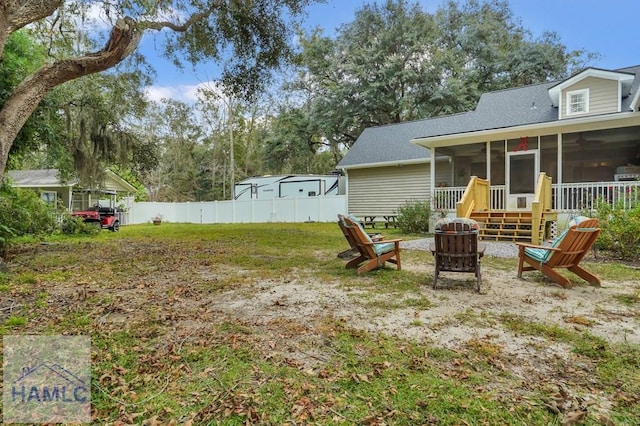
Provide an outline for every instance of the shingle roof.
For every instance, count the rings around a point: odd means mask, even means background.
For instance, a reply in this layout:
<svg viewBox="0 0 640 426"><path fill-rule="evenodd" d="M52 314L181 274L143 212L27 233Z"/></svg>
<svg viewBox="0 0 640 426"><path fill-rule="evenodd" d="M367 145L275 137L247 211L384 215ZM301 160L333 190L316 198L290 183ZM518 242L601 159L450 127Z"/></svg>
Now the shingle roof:
<svg viewBox="0 0 640 426"><path fill-rule="evenodd" d="M7 172L15 187L45 187L64 186L60 181L58 174L58 170L54 169L41 169L39 170L12 170ZM71 186L75 184L74 181L67 186Z"/></svg>
<svg viewBox="0 0 640 426"><path fill-rule="evenodd" d="M430 151L425 148L411 144L409 141L424 134L426 120L420 120L365 129L338 165L338 168L364 164L387 163L400 163L422 159L426 161L430 158Z"/></svg>
<svg viewBox="0 0 640 426"><path fill-rule="evenodd" d="M337 167L344 168L375 163L399 163L423 160L427 161L430 156L430 151L409 143L413 139L467 133L554 121L558 120L558 110L552 105L548 90L558 84L558 80L544 83L486 93L482 95L474 111L459 114L369 128L364 130ZM634 94L640 87L640 66L634 66L615 71L635 74L635 79L631 87L630 95L622 99L622 111L628 111Z"/></svg>

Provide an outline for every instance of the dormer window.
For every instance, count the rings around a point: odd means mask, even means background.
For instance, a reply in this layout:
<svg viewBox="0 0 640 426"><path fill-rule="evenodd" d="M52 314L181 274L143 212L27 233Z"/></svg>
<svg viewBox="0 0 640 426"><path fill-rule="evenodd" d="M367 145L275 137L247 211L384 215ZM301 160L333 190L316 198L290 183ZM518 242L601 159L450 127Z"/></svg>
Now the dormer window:
<svg viewBox="0 0 640 426"><path fill-rule="evenodd" d="M574 115L588 113L589 111L589 89L583 89L581 90L568 91L566 95L566 102L567 108L566 113L569 117L569 115Z"/></svg>

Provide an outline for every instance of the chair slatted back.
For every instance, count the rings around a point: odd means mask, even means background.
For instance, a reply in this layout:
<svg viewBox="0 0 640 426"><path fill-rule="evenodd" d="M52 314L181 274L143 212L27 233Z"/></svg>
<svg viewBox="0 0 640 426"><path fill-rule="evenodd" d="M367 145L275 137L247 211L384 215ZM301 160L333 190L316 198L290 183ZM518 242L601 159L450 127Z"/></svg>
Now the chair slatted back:
<svg viewBox="0 0 640 426"><path fill-rule="evenodd" d="M579 228L571 228L563 238L557 247L558 251L553 252L546 263L551 268L569 268L579 264L598 238L601 229L594 227L588 228L581 224Z"/></svg>
<svg viewBox="0 0 640 426"><path fill-rule="evenodd" d="M435 260L440 271L467 272L475 272L478 262L478 233L470 229L467 224L454 222L443 225L441 229L434 234L435 252L434 251Z"/></svg>
<svg viewBox="0 0 640 426"><path fill-rule="evenodd" d="M358 247L356 242L352 234L348 228L345 222L345 216L338 214L338 224L345 238L349 244L351 248L357 249Z"/></svg>
<svg viewBox="0 0 640 426"><path fill-rule="evenodd" d="M371 240L362 229L359 224L352 221L348 217L343 217L343 222L345 225L345 229L349 234L353 242L358 249L361 255L369 259L373 259L377 257L377 255L374 250L373 246L370 244Z"/></svg>

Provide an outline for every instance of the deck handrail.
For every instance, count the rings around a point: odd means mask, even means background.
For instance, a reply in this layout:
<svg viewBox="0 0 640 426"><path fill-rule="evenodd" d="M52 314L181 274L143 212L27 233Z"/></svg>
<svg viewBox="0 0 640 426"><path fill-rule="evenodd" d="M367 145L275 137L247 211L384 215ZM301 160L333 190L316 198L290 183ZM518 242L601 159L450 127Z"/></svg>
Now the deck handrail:
<svg viewBox="0 0 640 426"><path fill-rule="evenodd" d="M602 200L614 206L620 205L624 210L632 208L640 202L640 181L606 181L602 182L564 183L551 183L551 209L559 213L570 213L575 214L587 211L592 211L596 208L597 200ZM467 187L442 187L434 188L434 195L432 202L434 210L444 214L457 211L457 200L461 200ZM505 210L506 185L490 185L490 210Z"/></svg>
<svg viewBox="0 0 640 426"><path fill-rule="evenodd" d="M476 176L471 176L470 180L460 201L456 203L456 213L457 217L462 217L469 218L473 211L485 211L489 209L490 202L489 201L490 189L488 180L479 178Z"/></svg>
<svg viewBox="0 0 640 426"><path fill-rule="evenodd" d="M543 213L552 209L552 177L547 176L545 172L541 172L539 175L536 187L534 198L532 202L532 244L540 244L540 226L542 221Z"/></svg>

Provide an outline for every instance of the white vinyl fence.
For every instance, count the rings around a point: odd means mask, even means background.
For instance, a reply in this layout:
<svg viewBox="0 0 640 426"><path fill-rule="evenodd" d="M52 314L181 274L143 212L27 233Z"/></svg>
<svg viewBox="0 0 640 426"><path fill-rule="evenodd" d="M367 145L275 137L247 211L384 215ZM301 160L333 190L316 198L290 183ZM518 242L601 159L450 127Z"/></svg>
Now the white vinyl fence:
<svg viewBox="0 0 640 426"><path fill-rule="evenodd" d="M151 222L154 217L160 217L163 222L188 223L255 223L278 222L332 222L337 220L337 214L347 213L347 199L345 195L327 196L292 198L276 198L264 200L247 200L171 203L161 202L140 202L134 203L128 213L127 224L138 224Z"/></svg>

